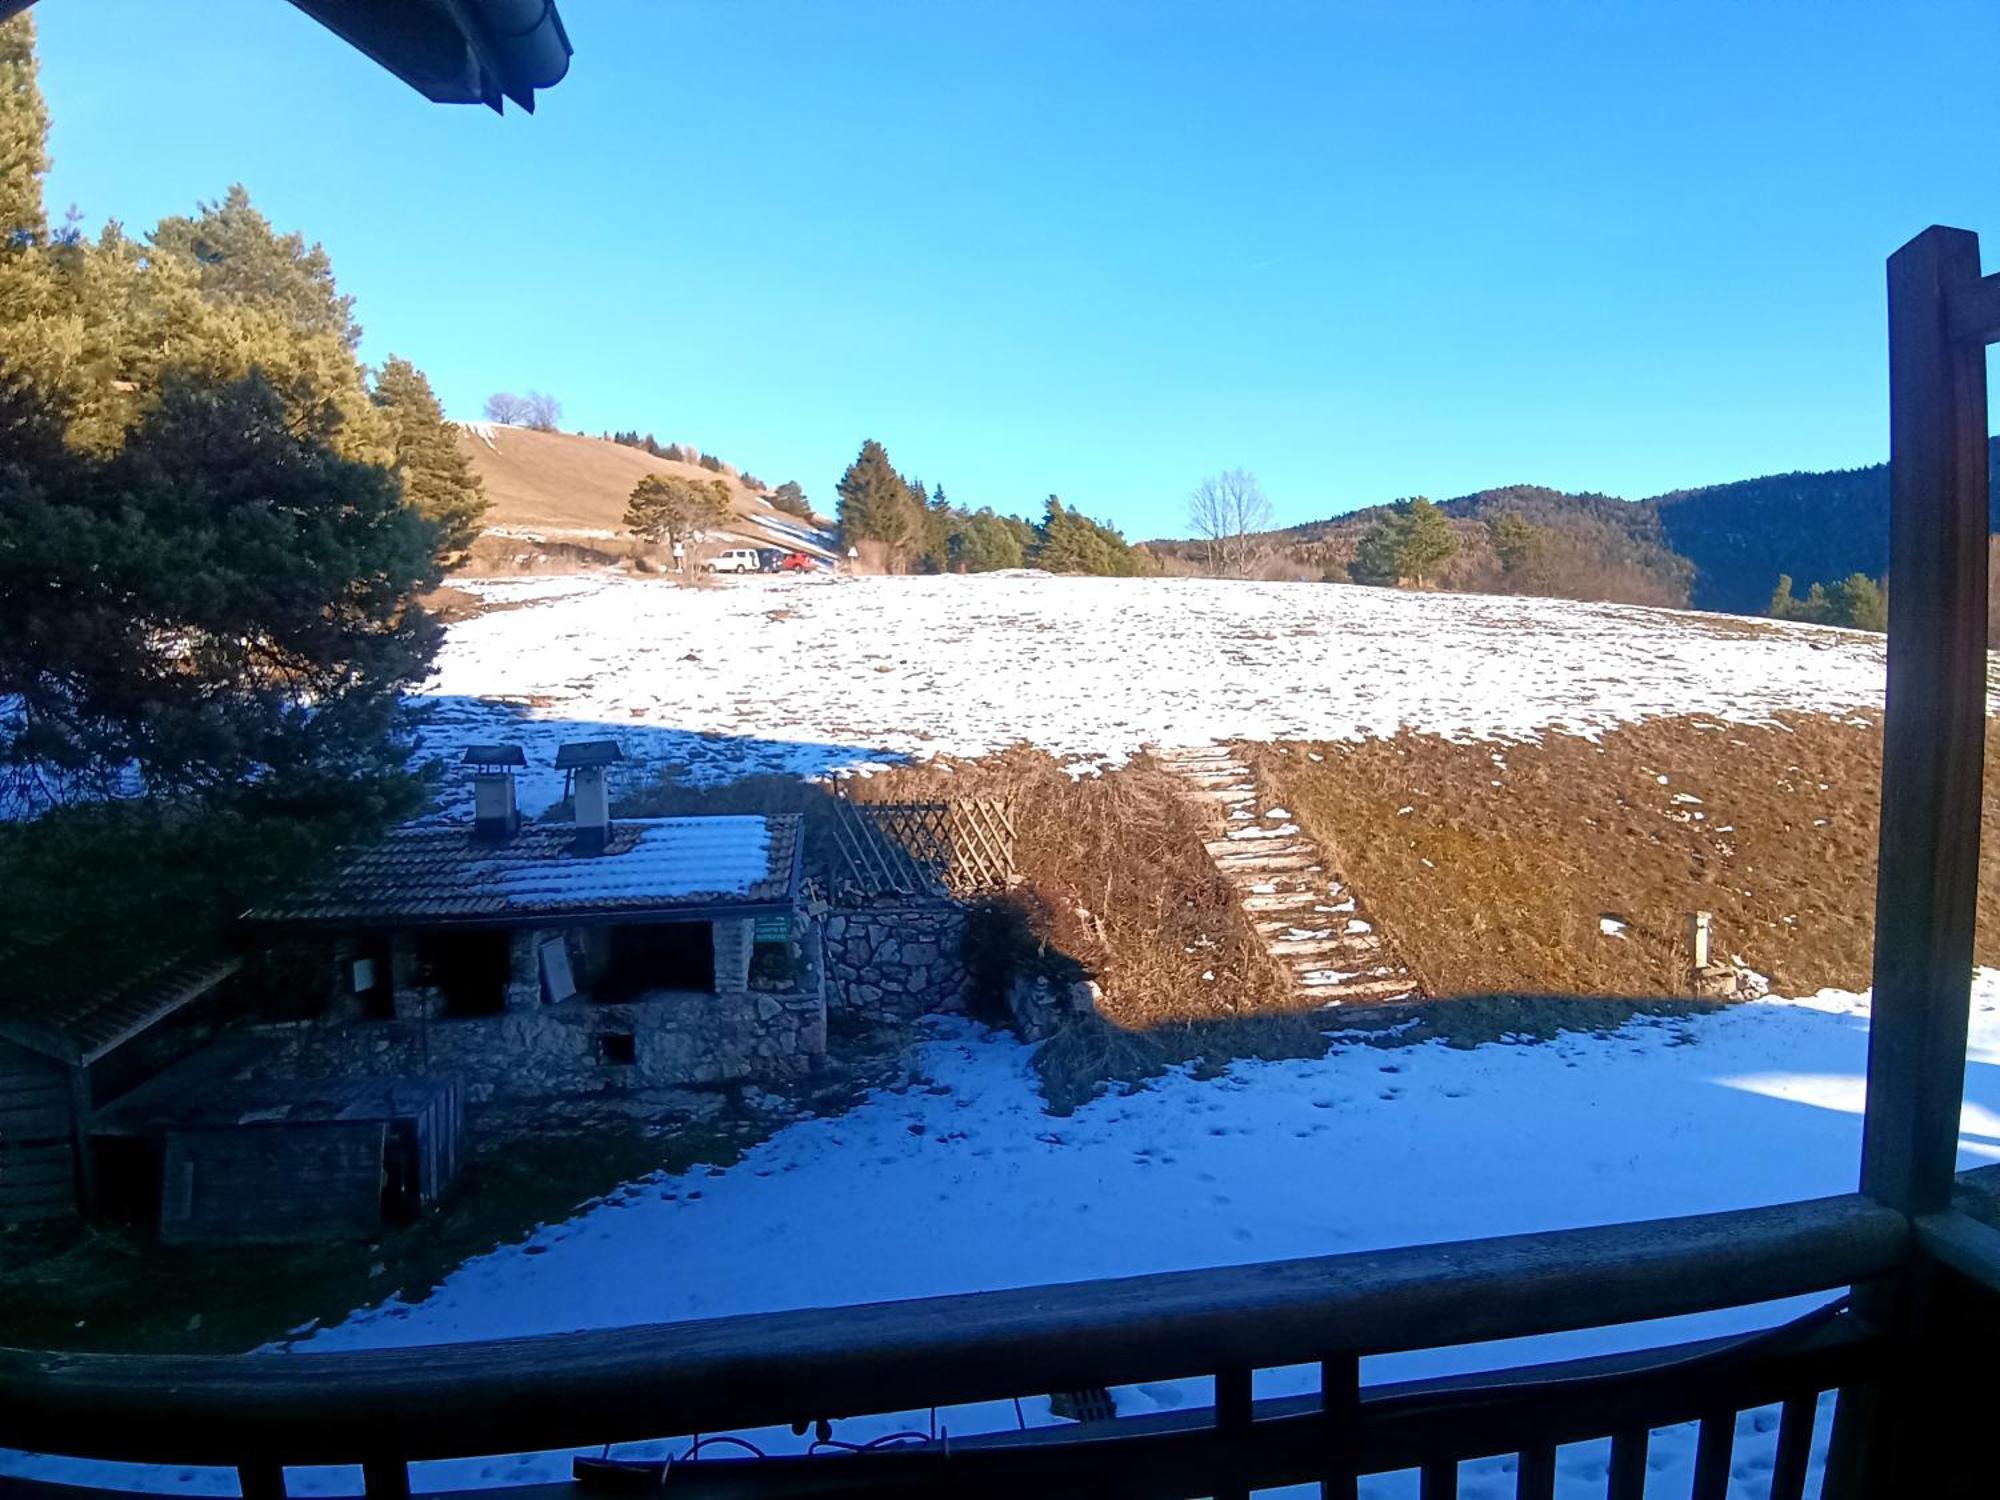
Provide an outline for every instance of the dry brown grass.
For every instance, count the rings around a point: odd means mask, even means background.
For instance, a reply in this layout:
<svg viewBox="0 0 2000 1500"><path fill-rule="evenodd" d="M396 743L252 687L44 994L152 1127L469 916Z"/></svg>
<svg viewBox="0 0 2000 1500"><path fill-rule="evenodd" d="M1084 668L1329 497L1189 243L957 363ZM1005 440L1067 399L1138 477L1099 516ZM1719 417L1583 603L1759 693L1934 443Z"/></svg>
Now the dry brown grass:
<svg viewBox="0 0 2000 1500"><path fill-rule="evenodd" d="M1796 714L1761 728L1684 716L1609 730L1598 742L1554 733L1535 743L1459 743L1412 733L1370 742L1245 747L1273 792L1327 848L1431 994L1685 994L1684 918L1698 908L1716 913L1716 952L1737 955L1788 993L1868 984L1880 759L1879 722ZM1986 880L1980 896L1980 962L2000 962L2000 892ZM1993 790L2000 773L1993 745L1988 753L1987 846L1997 850ZM1628 923L1623 939L1599 932L1604 914Z"/></svg>
<svg viewBox="0 0 2000 1500"><path fill-rule="evenodd" d="M1104 986L1103 1016L1125 1030L1147 1030L1174 1023L1261 1014L1286 1006L1290 993L1202 846L1215 831L1206 817L1183 800L1173 775L1144 761L1096 776L1073 778L1045 753L1019 749L1005 755L949 764L912 765L870 779L865 795L886 800L919 799L947 794L1013 797L1017 830L1016 863L1037 936L1083 965Z"/></svg>
<svg viewBox="0 0 2000 1500"><path fill-rule="evenodd" d="M1014 894L1038 943L1077 962L1103 986L1105 1019L1126 1030L1266 1014L1291 1004L1289 990L1202 847L1214 831L1202 814L1182 800L1175 777L1147 762L1079 780L1043 752L1023 749L973 760L928 762L901 767L849 784L856 798L879 801L930 800L950 796L1010 796L1015 806L1019 887ZM620 799L626 815L785 811L805 814L809 866L830 847L828 789L780 776L760 776L713 788L684 787L669 779Z"/></svg>
<svg viewBox="0 0 2000 1500"><path fill-rule="evenodd" d="M623 517L631 491L642 476L659 473L728 484L736 517L767 518L795 526L798 520L774 509L729 470L719 474L692 463L664 459L604 439L502 426L491 428L493 442L460 428L459 442L482 482L489 504L484 525L537 534L543 542L485 534L476 544L465 572L489 573L562 571L565 566L635 565L651 550L636 546L623 530Z"/></svg>

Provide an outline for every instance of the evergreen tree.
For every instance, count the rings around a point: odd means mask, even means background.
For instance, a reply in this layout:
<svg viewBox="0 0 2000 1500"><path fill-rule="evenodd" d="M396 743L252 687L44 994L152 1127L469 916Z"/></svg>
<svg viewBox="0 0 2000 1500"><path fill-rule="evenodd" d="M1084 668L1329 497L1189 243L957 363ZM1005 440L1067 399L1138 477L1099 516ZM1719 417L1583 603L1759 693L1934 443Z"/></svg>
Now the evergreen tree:
<svg viewBox="0 0 2000 1500"><path fill-rule="evenodd" d="M1813 584L1804 598L1795 597L1791 575L1781 575L1766 611L1773 618L1875 631L1887 631L1887 596L1882 587L1866 574L1855 572L1830 589L1819 583Z"/></svg>
<svg viewBox="0 0 2000 1500"><path fill-rule="evenodd" d="M1507 584L1516 591L1533 591L1541 586L1548 548L1548 533L1510 510L1493 516L1487 520L1489 539Z"/></svg>
<svg viewBox="0 0 2000 1500"><path fill-rule="evenodd" d="M769 497L769 503L775 508L809 523L814 519L814 513L802 486L795 481L788 480L777 487Z"/></svg>
<svg viewBox="0 0 2000 1500"><path fill-rule="evenodd" d="M440 561L447 568L461 564L480 529L480 521L488 504L479 478L458 439L457 427L447 421L426 377L409 361L390 355L376 375L372 392L374 403L388 414L391 430L395 466L402 480L405 501L437 529Z"/></svg>
<svg viewBox="0 0 2000 1500"><path fill-rule="evenodd" d="M686 543L704 531L720 526L731 516L730 487L720 479L707 481L669 474L649 474L640 479L630 494L623 525L638 538L655 543Z"/></svg>
<svg viewBox="0 0 2000 1500"><path fill-rule="evenodd" d="M1036 530L1036 541L1027 559L1033 565L1051 572L1087 574L1103 576L1131 576L1142 566L1121 534L1064 505L1058 496L1050 495L1046 501L1043 521Z"/></svg>
<svg viewBox="0 0 2000 1500"><path fill-rule="evenodd" d="M975 573L1022 567L1027 557L1022 538L1007 518L997 516L987 507L961 517L954 527L948 542L948 565L959 572Z"/></svg>
<svg viewBox="0 0 2000 1500"><path fill-rule="evenodd" d="M1888 625L1888 602L1886 592L1868 575L1856 572L1835 587L1836 610L1839 622L1853 629L1886 632Z"/></svg>
<svg viewBox="0 0 2000 1500"><path fill-rule="evenodd" d="M330 412L304 429L270 384L255 376L225 385L177 379L109 459L71 453L55 440L56 422L17 407L0 429L0 587L0 693L15 706L0 732L0 765L43 800L117 792L134 772L149 792L377 781L398 771L409 747L397 736L402 691L426 672L440 633L413 597L436 582L435 529L405 504L393 473L335 453Z"/></svg>
<svg viewBox="0 0 2000 1500"><path fill-rule="evenodd" d="M1416 497L1406 502L1404 514L1406 531L1399 558L1401 574L1421 585L1435 577L1438 567L1458 553L1459 543L1449 521L1433 502L1423 497Z"/></svg>
<svg viewBox="0 0 2000 1500"><path fill-rule="evenodd" d="M252 203L246 187L233 183L222 202L200 204L196 215L163 218L150 238L154 252L191 260L198 267L202 295L214 304L246 306L283 315L300 333L334 337L350 354L358 345L362 331L352 317L353 299L338 292L329 258L322 245L308 245L300 233L280 235Z"/></svg>
<svg viewBox="0 0 2000 1500"><path fill-rule="evenodd" d="M922 504L913 497L910 485L894 469L882 444L871 439L864 442L857 457L838 481L837 515L842 546L852 546L865 540L884 544L891 568L900 568L920 548L924 523Z"/></svg>
<svg viewBox="0 0 2000 1500"><path fill-rule="evenodd" d="M42 184L50 165L46 147L48 112L39 88L33 19L24 13L0 24L0 250L38 245L46 239L47 227Z"/></svg>
<svg viewBox="0 0 2000 1500"><path fill-rule="evenodd" d="M1457 553L1459 543L1449 521L1433 502L1421 496L1395 502L1362 539L1349 574L1358 583L1396 584L1405 581L1421 585L1434 577L1439 566Z"/></svg>

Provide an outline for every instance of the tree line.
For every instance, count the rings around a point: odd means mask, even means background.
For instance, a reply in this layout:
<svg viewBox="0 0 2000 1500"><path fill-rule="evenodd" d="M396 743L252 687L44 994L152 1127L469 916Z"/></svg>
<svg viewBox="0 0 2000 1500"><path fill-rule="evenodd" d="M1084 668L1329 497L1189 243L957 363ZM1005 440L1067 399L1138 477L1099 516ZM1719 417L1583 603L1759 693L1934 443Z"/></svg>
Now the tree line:
<svg viewBox="0 0 2000 1500"><path fill-rule="evenodd" d="M17 904L0 944L0 982L56 994L88 982L95 959L129 972L148 946L194 942L242 906L249 888L420 804L403 691L426 675L442 632L420 600L472 543L486 500L423 372L397 356L370 371L357 358L360 330L323 249L272 227L240 186L135 238L112 220L96 236L49 223L43 201L48 114L38 87L32 23L25 15L0 29L0 380L0 804L0 884Z"/></svg>
<svg viewBox="0 0 2000 1500"><path fill-rule="evenodd" d="M969 509L950 503L941 484L927 489L923 481L897 472L881 442L866 440L836 486L840 546L857 550L870 564L891 572L984 572L1034 566L1051 572L1134 577L1158 571L1156 561L1145 547L1128 543L1121 532L1065 504L1058 495L1047 496L1038 522L986 508Z"/></svg>

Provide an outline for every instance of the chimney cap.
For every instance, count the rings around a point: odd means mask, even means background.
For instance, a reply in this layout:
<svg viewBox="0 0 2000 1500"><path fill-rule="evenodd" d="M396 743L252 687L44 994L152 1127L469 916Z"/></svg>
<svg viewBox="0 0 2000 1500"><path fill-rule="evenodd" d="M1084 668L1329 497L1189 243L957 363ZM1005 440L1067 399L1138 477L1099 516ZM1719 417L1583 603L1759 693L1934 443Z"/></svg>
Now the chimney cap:
<svg viewBox="0 0 2000 1500"><path fill-rule="evenodd" d="M465 747L462 757L462 764L486 767L525 766L526 762L524 750L519 744L476 744Z"/></svg>
<svg viewBox="0 0 2000 1500"><path fill-rule="evenodd" d="M622 752L618 741L607 739L566 743L560 747L555 758L555 768L564 770L587 767L600 767L622 761Z"/></svg>

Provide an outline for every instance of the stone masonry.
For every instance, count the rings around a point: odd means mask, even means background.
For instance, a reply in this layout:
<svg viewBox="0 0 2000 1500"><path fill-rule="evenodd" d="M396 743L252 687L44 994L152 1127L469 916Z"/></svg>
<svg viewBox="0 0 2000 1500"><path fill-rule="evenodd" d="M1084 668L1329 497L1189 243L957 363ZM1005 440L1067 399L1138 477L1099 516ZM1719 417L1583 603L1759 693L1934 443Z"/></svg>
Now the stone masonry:
<svg viewBox="0 0 2000 1500"><path fill-rule="evenodd" d="M829 1006L871 1016L908 1019L934 1011L964 1011L970 998L970 980L960 954L966 925L966 910L952 902L837 909L824 918L823 935Z"/></svg>

